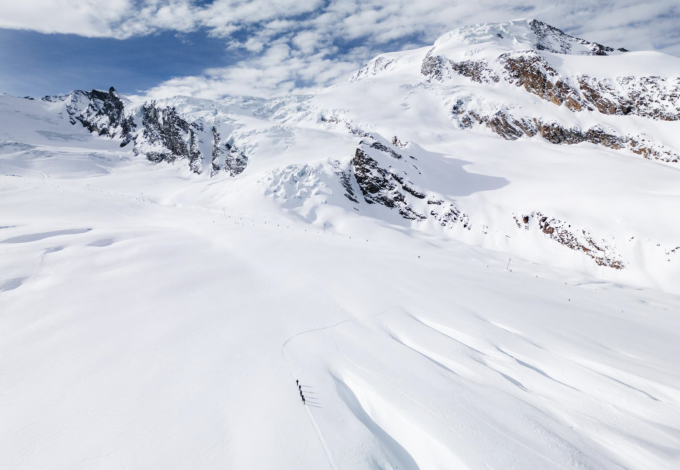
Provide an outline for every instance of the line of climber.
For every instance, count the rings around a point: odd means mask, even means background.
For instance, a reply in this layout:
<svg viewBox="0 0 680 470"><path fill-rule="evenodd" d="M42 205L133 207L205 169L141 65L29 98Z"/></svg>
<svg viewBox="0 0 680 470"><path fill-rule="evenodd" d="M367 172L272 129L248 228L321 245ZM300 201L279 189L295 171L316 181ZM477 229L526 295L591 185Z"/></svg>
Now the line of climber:
<svg viewBox="0 0 680 470"><path fill-rule="evenodd" d="M305 405L305 398L300 385L299 380L296 379L296 384L298 387L302 402L303 405Z"/></svg>

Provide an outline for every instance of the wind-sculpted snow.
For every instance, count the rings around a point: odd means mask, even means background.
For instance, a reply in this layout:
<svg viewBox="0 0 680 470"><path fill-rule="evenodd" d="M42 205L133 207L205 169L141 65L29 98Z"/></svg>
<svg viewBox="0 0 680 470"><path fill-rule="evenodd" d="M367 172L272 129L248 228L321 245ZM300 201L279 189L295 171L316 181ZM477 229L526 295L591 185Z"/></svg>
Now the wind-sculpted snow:
<svg viewBox="0 0 680 470"><path fill-rule="evenodd" d="M368 453L374 465L412 469L466 468L471 469L502 468L591 469L646 468L672 468L674 437L649 423L639 427L642 416L653 416L656 422L674 423L678 412L671 397L675 391L662 386L639 368L634 374L626 366L640 360L596 340L603 332L609 342L620 318L607 320L596 309L572 297L564 301L573 315L568 321L536 305L524 311L512 309L511 305L528 295L527 303L543 298L544 292L521 289L499 309L491 307L498 298L486 298L482 290L464 294L466 298L478 293L480 299L453 315L444 307L440 313L395 308L293 339L286 349L293 363L304 364L318 376L313 391L321 397L323 409L314 410L321 429L334 429L325 437L334 461L346 462L350 468L362 468ZM583 320L602 329L584 331ZM477 307L488 305L491 311L482 315ZM311 349L321 352L312 358L304 353ZM547 322L556 322L553 328L544 328ZM338 397L331 401L327 397L331 392ZM620 425L629 430L623 433L617 431ZM615 309L598 303L609 312ZM534 336L539 328L544 336ZM503 314L510 307L513 315ZM665 442L659 454L659 442Z"/></svg>

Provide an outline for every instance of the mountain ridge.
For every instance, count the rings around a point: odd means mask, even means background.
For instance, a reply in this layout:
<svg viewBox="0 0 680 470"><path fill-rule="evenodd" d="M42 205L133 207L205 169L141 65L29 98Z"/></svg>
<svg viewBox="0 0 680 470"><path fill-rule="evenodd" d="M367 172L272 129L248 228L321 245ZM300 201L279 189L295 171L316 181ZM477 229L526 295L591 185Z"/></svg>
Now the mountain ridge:
<svg viewBox="0 0 680 470"><path fill-rule="evenodd" d="M201 180L235 181L249 176L274 186L259 194L287 194L277 201L293 213L326 204L426 233L444 234L460 240L545 261L543 249L553 243L571 251L566 264L610 276L600 270L637 271L637 263L661 265L651 277L664 277L669 268L677 276L676 250L680 243L672 232L655 235L664 254L645 254L639 262L638 246L622 244L621 237L640 238L654 222L640 214L622 236L617 225L602 220L601 214L612 211L605 203L595 213L581 202L575 212L559 201L553 209L532 203L528 195L519 197L520 204L511 207L496 198L481 203L476 190L459 192L452 187L471 185L472 174L448 170L459 142L491 143L488 133L535 151L549 151L542 143L555 148L573 147L579 156L598 155L591 145L620 160L613 168L636 156L674 168L678 165L680 144L671 127L680 117L680 67L680 60L668 57L629 52L574 37L537 20L516 20L506 23L473 25L445 33L430 47L376 56L345 82L313 94L269 98L233 97L212 101L179 96L133 103L114 90L77 91L58 97L43 97L47 110L100 137L115 140L121 147L154 163L180 163ZM486 165L484 152L470 151L478 165ZM668 76L639 74L644 70L669 70ZM293 192L283 191L280 178L298 188ZM488 204L504 206L500 214L489 214ZM513 237L524 239L522 249L511 248ZM480 193L499 191L504 185L492 184ZM576 165L572 170L577 174L589 168ZM491 147L515 152L495 142ZM619 70L631 70L631 75L619 76ZM327 159L306 156L329 154ZM529 188L537 183L525 181Z"/></svg>

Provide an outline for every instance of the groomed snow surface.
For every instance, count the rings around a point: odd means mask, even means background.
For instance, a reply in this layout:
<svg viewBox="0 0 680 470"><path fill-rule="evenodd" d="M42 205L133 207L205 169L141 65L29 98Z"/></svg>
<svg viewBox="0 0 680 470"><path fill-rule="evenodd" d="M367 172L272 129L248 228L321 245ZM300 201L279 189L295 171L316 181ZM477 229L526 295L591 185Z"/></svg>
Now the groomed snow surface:
<svg viewBox="0 0 680 470"><path fill-rule="evenodd" d="M72 132L100 148L96 154L67 140L28 159L4 158L0 188L0 469L423 469L677 469L680 462L680 302L675 295L598 280L583 274L521 261L493 251L343 215L329 205L326 230L286 211L272 209L270 200L240 205L237 193L224 198L224 206L191 204L182 191L226 183L192 183L178 166L152 164L119 149L116 143L74 127ZM308 405L302 406L294 379L301 380Z"/></svg>

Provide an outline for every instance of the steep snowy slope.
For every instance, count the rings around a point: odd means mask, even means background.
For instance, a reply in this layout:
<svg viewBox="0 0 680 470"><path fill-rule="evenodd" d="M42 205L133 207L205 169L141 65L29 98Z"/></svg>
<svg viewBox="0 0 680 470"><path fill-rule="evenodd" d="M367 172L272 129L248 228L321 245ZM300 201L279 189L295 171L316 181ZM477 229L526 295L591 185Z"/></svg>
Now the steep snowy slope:
<svg viewBox="0 0 680 470"><path fill-rule="evenodd" d="M678 91L680 59L655 53L629 52L575 38L534 19L466 27L444 35L430 48L380 55L346 82L310 95L265 99L237 97L215 102L186 97L134 102L110 89L32 100L0 95L0 384L0 467L15 469L192 468L297 469L676 469L680 463L680 319L680 162ZM294 379L301 379L308 405L302 407Z"/></svg>

